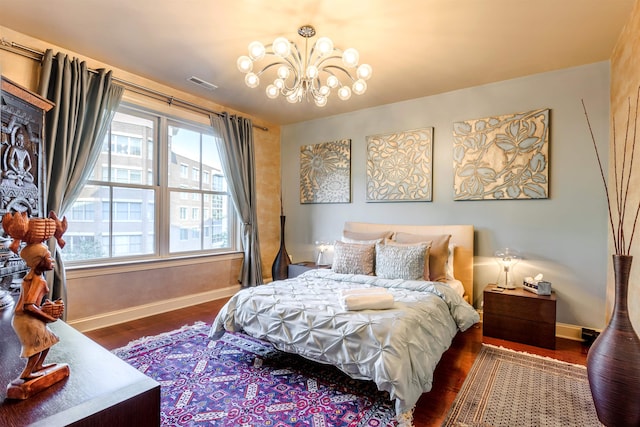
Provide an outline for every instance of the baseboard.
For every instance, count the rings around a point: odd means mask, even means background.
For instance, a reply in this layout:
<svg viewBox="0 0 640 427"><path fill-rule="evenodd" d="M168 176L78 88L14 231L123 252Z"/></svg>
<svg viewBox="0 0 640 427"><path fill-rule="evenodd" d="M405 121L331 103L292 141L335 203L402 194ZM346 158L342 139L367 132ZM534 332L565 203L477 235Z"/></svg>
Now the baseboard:
<svg viewBox="0 0 640 427"><path fill-rule="evenodd" d="M177 298L169 299L116 311L105 313L99 315L72 320L66 322L80 332L85 332L110 326L162 313L195 305L214 300L232 296L240 289L239 286L232 286L202 293L187 295Z"/></svg>
<svg viewBox="0 0 640 427"><path fill-rule="evenodd" d="M582 336L582 326L572 325L573 324L556 323L556 337L564 338L566 339L578 341L583 341ZM483 312L482 310L478 310L479 315L482 323Z"/></svg>

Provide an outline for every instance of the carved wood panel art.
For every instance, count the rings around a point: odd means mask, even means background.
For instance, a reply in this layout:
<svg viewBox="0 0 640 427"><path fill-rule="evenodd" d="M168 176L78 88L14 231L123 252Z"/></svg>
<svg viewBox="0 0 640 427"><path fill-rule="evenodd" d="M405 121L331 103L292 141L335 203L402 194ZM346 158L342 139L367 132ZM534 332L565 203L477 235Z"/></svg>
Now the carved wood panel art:
<svg viewBox="0 0 640 427"><path fill-rule="evenodd" d="M311 145L300 146L300 204L315 203L349 203L351 195L350 184L351 156L351 139L344 139Z"/></svg>
<svg viewBox="0 0 640 427"><path fill-rule="evenodd" d="M53 107L52 103L1 76L0 109L0 216L9 211L26 212L31 216L42 216L43 204L44 158L43 147L44 125L44 114Z"/></svg>
<svg viewBox="0 0 640 427"><path fill-rule="evenodd" d="M9 212L26 212L30 217L44 216L44 199L45 163L43 142L44 138L44 114L54 106L51 102L5 78L0 76L0 217ZM21 258L6 249L8 237L0 225L0 279L11 276L26 269Z"/></svg>
<svg viewBox="0 0 640 427"><path fill-rule="evenodd" d="M432 201L432 163L433 127L418 129L381 135L367 136L367 202L378 201Z"/></svg>
<svg viewBox="0 0 640 427"><path fill-rule="evenodd" d="M454 200L494 200L517 199L541 199L548 198L549 182L549 109L540 109L527 112L458 122L453 124L454 192Z"/></svg>

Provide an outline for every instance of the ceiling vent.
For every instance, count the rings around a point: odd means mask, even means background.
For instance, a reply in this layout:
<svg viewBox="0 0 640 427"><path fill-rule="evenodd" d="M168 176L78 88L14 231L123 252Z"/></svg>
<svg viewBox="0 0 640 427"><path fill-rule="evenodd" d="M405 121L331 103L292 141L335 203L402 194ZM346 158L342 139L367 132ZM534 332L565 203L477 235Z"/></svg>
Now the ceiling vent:
<svg viewBox="0 0 640 427"><path fill-rule="evenodd" d="M218 88L218 86L214 85L214 84L194 76L189 77L187 80L205 89L212 91Z"/></svg>

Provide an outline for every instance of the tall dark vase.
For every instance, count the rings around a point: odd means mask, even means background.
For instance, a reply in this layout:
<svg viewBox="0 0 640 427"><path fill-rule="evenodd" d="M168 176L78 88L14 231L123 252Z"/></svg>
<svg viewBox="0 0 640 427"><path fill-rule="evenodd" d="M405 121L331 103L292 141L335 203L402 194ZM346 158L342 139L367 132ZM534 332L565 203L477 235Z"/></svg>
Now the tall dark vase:
<svg viewBox="0 0 640 427"><path fill-rule="evenodd" d="M613 255L615 279L615 302L611 320L590 348L587 358L587 374L597 414L601 422L608 427L640 426L640 340L634 330L628 314L628 288L629 276L633 257L625 255Z"/></svg>
<svg viewBox="0 0 640 427"><path fill-rule="evenodd" d="M280 280L288 278L288 267L291 262L286 250L285 243L285 221L286 217L282 215L280 217L280 225L281 229L280 234L280 247L272 266L272 276L273 280Z"/></svg>

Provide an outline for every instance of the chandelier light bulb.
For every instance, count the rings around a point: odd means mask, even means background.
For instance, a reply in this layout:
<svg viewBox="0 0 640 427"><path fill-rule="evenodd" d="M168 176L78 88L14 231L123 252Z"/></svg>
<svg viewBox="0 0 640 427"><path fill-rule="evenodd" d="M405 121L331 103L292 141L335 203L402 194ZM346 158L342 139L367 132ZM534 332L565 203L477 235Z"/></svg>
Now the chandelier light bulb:
<svg viewBox="0 0 640 427"><path fill-rule="evenodd" d="M250 88L254 88L258 86L260 81L258 76L254 73L251 72L245 75L245 82Z"/></svg>
<svg viewBox="0 0 640 427"><path fill-rule="evenodd" d="M237 67L241 72L246 73L252 71L253 65L253 61L247 56L243 56L238 57L237 63Z"/></svg>
<svg viewBox="0 0 640 427"><path fill-rule="evenodd" d="M249 51L249 56L255 61L259 60L263 58L265 54L265 48L263 44L257 41L254 41L250 43L248 47Z"/></svg>
<svg viewBox="0 0 640 427"><path fill-rule="evenodd" d="M320 37L317 41L315 45L315 46L318 51L319 55L323 57L329 55L334 49L333 43L331 39L327 37Z"/></svg>
<svg viewBox="0 0 640 427"><path fill-rule="evenodd" d="M283 89L284 87L284 80L279 78L280 79L275 79L273 83L274 86L279 89Z"/></svg>
<svg viewBox="0 0 640 427"><path fill-rule="evenodd" d="M275 54L283 58L288 57L291 53L291 43L285 37L279 37L274 40L272 47Z"/></svg>
<svg viewBox="0 0 640 427"><path fill-rule="evenodd" d="M285 79L289 77L290 73L290 68L285 65L281 65L277 70L277 74L280 79Z"/></svg>
<svg viewBox="0 0 640 427"><path fill-rule="evenodd" d="M324 85L319 88L319 92L321 96L326 97L330 94L330 89L328 86Z"/></svg>
<svg viewBox="0 0 640 427"><path fill-rule="evenodd" d="M371 77L372 73L372 69L370 65L368 64L361 64L357 69L357 77L360 79L367 80Z"/></svg>
<svg viewBox="0 0 640 427"><path fill-rule="evenodd" d="M319 97L316 97L315 100L315 104L319 107L324 107L327 103L327 98L323 96Z"/></svg>
<svg viewBox="0 0 640 427"><path fill-rule="evenodd" d="M363 94L366 90L367 89L367 85L365 81L361 79L360 79L355 82L354 83L352 87L354 93L358 95L359 95Z"/></svg>
<svg viewBox="0 0 640 427"><path fill-rule="evenodd" d="M286 97L286 98L289 103L297 103L298 101L298 99L295 92L293 92Z"/></svg>
<svg viewBox="0 0 640 427"><path fill-rule="evenodd" d="M351 96L351 89L347 86L342 86L338 91L338 96L341 100L345 101L349 99Z"/></svg>
<svg viewBox="0 0 640 427"><path fill-rule="evenodd" d="M342 58L344 64L348 67L353 67L357 66L359 59L359 55L356 49L352 48L349 48L344 51Z"/></svg>
<svg viewBox="0 0 640 427"><path fill-rule="evenodd" d="M318 68L312 65L306 68L306 76L311 79L315 79L318 75Z"/></svg>
<svg viewBox="0 0 640 427"><path fill-rule="evenodd" d="M327 79L326 82L328 87L330 88L334 88L338 87L339 83L339 79L334 75L330 75Z"/></svg>
<svg viewBox="0 0 640 427"><path fill-rule="evenodd" d="M273 99L277 98L279 94L279 89L273 84L269 85L268 85L266 89L266 95L269 97L267 98Z"/></svg>

